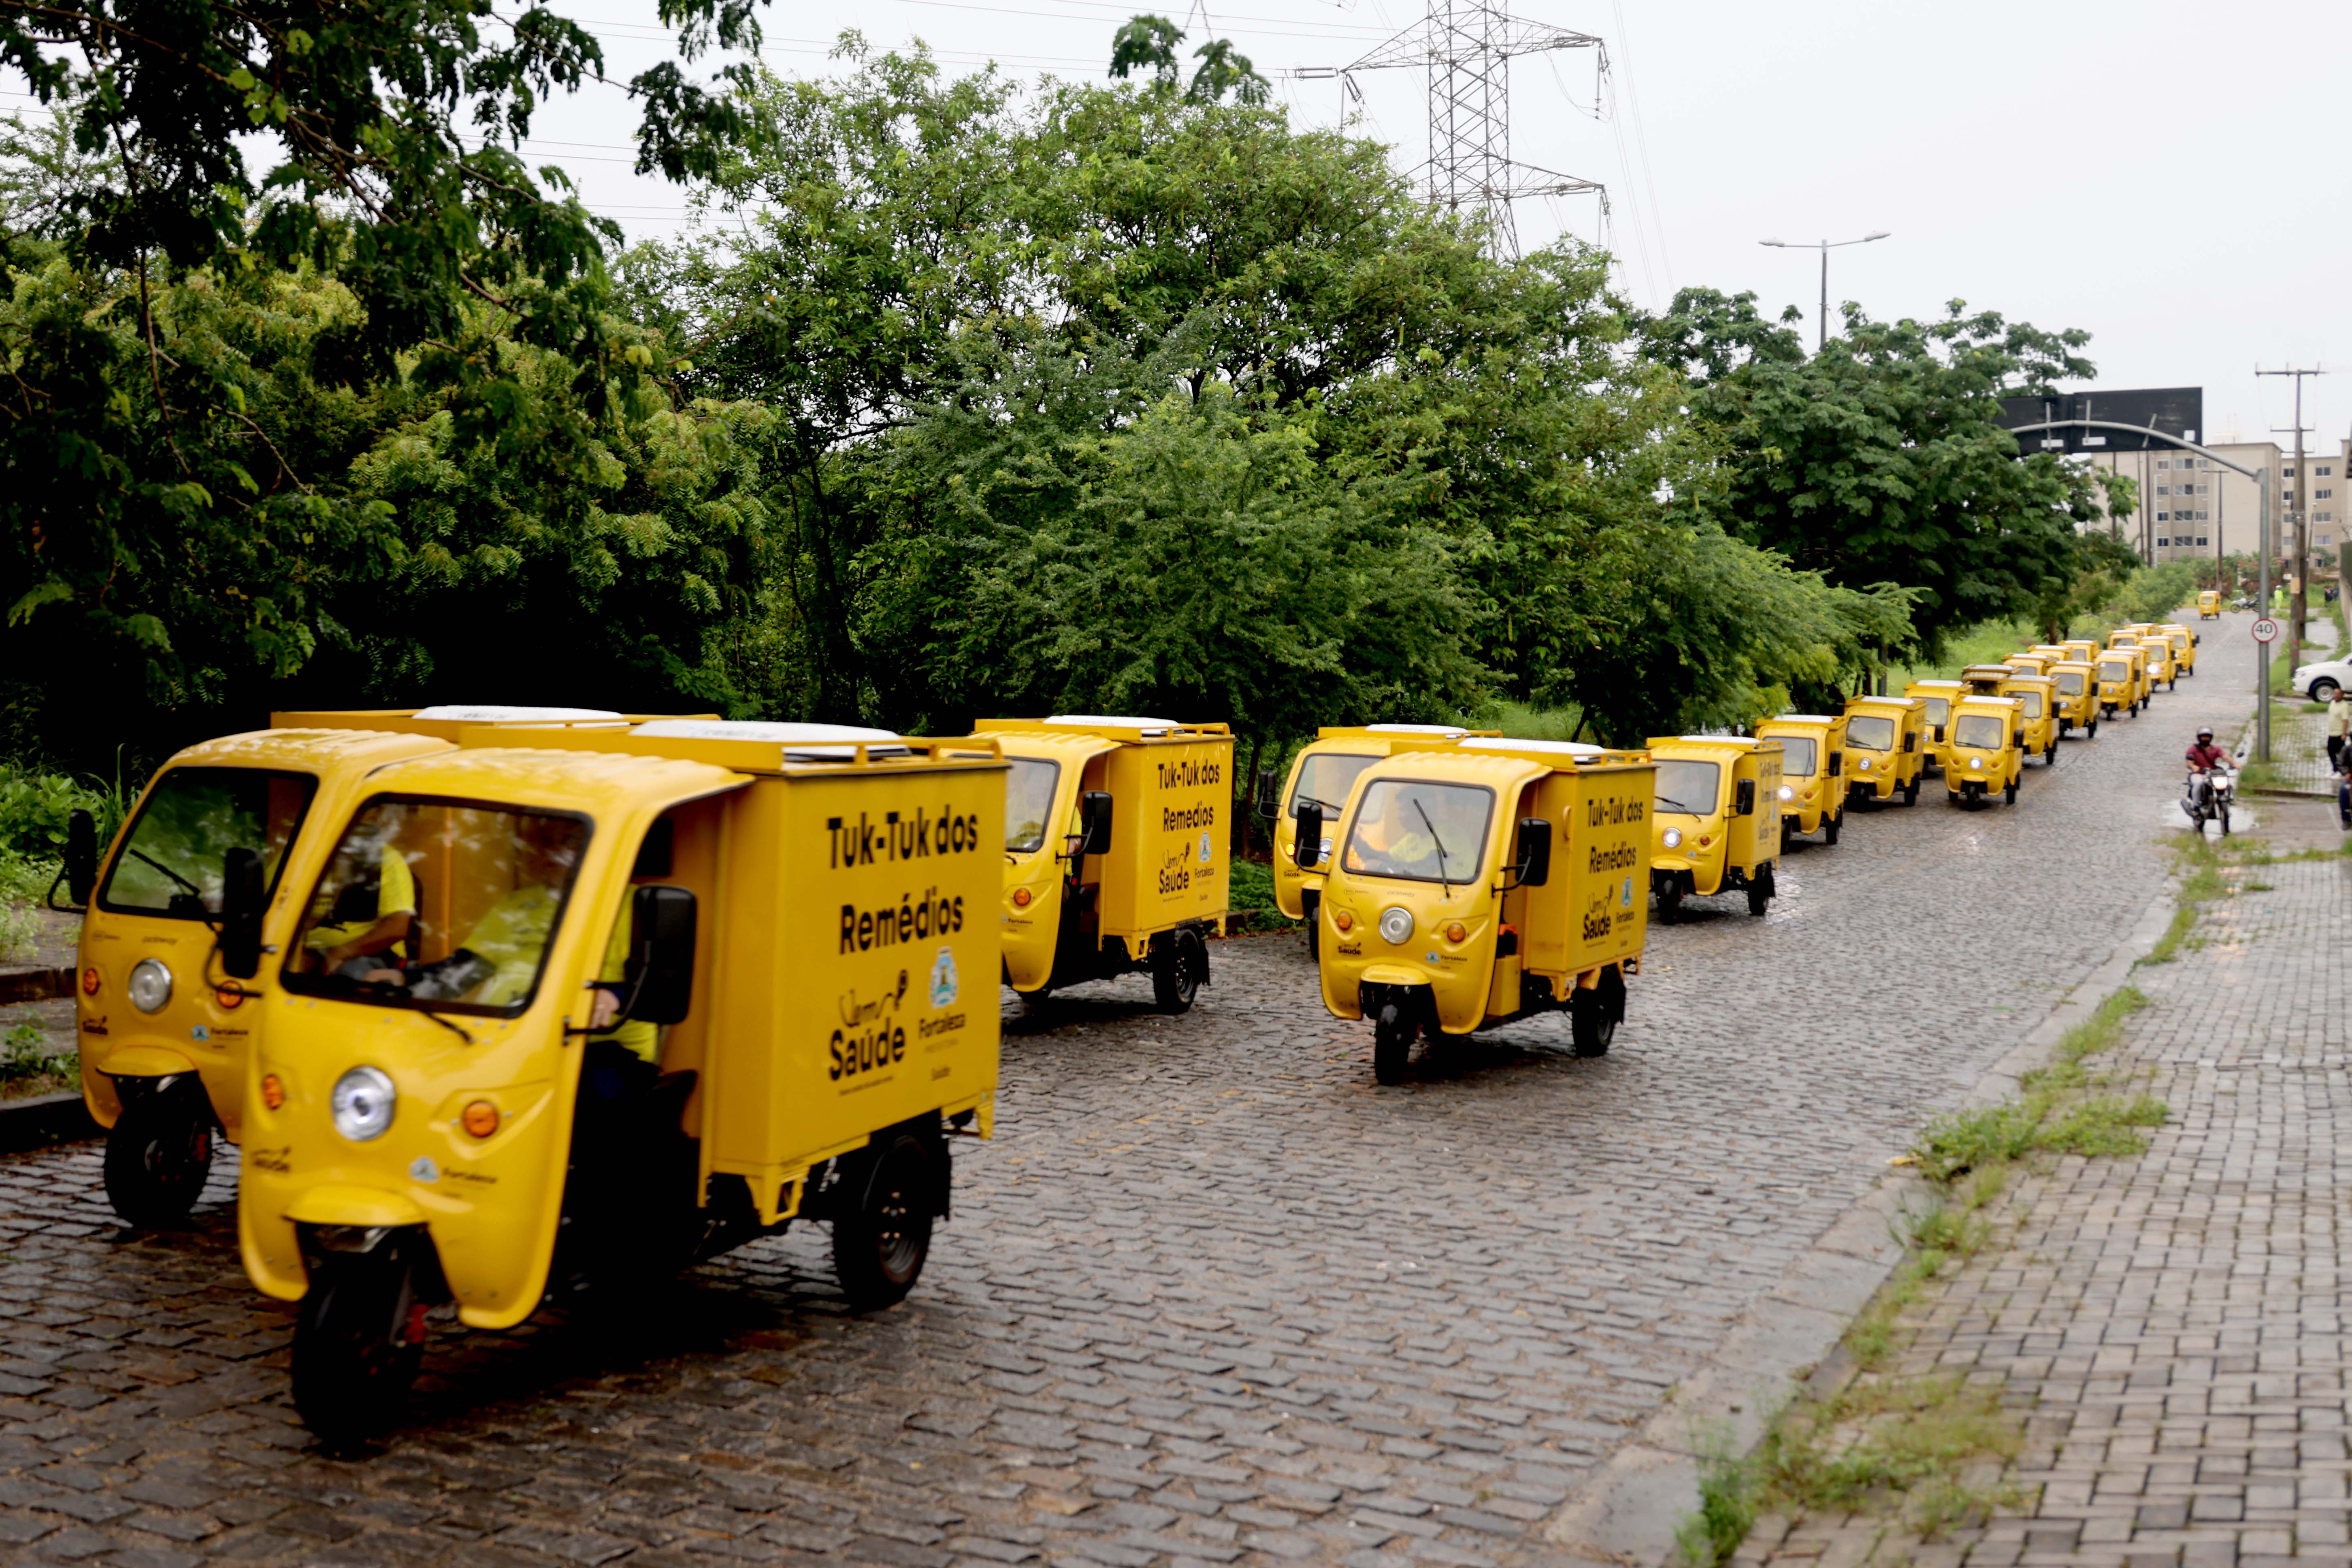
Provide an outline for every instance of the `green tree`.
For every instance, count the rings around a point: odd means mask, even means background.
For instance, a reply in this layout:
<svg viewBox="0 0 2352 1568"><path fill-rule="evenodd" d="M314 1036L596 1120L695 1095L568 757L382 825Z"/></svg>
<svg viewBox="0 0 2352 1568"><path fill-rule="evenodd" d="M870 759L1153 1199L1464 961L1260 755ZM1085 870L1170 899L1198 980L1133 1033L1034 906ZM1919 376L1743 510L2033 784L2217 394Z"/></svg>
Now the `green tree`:
<svg viewBox="0 0 2352 1568"><path fill-rule="evenodd" d="M1153 88L1173 94L1181 79L1177 50L1187 35L1165 16L1138 13L1115 34L1108 74L1120 79L1148 71ZM1250 58L1238 53L1227 39L1213 39L1194 52L1201 62L1183 95L1191 102L1214 104L1232 92L1238 103L1253 106L1264 105L1270 96L1270 85L1254 68Z"/></svg>
<svg viewBox="0 0 2352 1568"><path fill-rule="evenodd" d="M1729 297L1705 289L1682 290L1666 314L1643 323L1643 352L1688 378L1691 414L1720 434L1724 481L1708 498L1724 528L1844 587L1894 582L1922 589L1913 623L1920 649L1933 651L1958 626L2028 611L2045 583L2072 574L2074 531L2097 514L2095 483L2087 472L2041 452L2021 460L2015 440L1999 426L2000 398L2093 375L2082 331L2048 332L1955 302L1940 321L1877 323L1849 305L1844 331L1811 357L1791 328L1762 319L1750 293Z"/></svg>

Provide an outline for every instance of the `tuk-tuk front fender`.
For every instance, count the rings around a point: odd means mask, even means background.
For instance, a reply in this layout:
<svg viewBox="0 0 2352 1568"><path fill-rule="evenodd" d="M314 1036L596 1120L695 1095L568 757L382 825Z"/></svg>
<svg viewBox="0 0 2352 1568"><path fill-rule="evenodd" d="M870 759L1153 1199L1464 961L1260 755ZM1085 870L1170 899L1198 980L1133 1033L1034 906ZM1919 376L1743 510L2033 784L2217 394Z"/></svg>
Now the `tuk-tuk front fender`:
<svg viewBox="0 0 2352 1568"><path fill-rule="evenodd" d="M96 1070L110 1078L159 1078L198 1071L198 1064L185 1053L160 1045L148 1043L125 1045L110 1052L97 1063Z"/></svg>
<svg viewBox="0 0 2352 1568"><path fill-rule="evenodd" d="M286 1211L285 1217L294 1224L336 1226L367 1228L392 1228L425 1226L428 1217L420 1206L404 1195L353 1184L326 1184L304 1189Z"/></svg>

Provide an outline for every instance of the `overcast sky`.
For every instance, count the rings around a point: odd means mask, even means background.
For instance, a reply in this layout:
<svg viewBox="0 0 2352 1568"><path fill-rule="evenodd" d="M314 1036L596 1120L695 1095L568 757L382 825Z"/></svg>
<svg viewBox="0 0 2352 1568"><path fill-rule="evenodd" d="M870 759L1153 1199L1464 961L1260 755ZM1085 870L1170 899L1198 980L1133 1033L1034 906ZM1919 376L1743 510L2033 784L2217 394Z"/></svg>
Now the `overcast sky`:
<svg viewBox="0 0 2352 1568"><path fill-rule="evenodd" d="M2352 334L2343 290L2352 213L2344 143L2352 5L2255 0L2227 9L2179 0L1983 0L1969 5L1871 0L1517 0L1515 15L1604 38L1612 62L1608 119L1594 119L1595 57L1586 49L1513 64L1514 151L1518 159L1606 183L1623 287L1640 303L1660 305L1681 285L1755 290L1769 308L1801 305L1810 338L1819 280L1814 253L1762 248L1759 238L1843 239L1883 228L1891 238L1832 253L1830 295L1885 317L1939 313L1952 297L2048 328L2083 327L2103 386L2202 385L2209 438L2252 437L2291 420L2288 384L2255 380L2253 365L2323 363L2344 373L2309 384L2305 419L2331 445L2352 421ZM1113 30L1134 8L1117 0L803 0L766 10L767 65L783 74L823 74L833 37L855 26L880 47L925 41L957 71L993 59L1013 75L1101 78ZM1213 0L1209 19L1264 71L1301 123L1335 124L1343 111L1339 82L1291 78L1294 68L1346 65L1421 17L1414 0ZM614 92L551 104L530 153L570 166L591 201L642 237L677 233L684 194L628 174L634 112ZM1366 74L1358 125L1411 169L1426 158L1423 73L1407 70ZM557 0L604 37L611 74L624 78L667 51L649 0ZM1591 198L1520 203L1522 239L1603 236L1597 204Z"/></svg>

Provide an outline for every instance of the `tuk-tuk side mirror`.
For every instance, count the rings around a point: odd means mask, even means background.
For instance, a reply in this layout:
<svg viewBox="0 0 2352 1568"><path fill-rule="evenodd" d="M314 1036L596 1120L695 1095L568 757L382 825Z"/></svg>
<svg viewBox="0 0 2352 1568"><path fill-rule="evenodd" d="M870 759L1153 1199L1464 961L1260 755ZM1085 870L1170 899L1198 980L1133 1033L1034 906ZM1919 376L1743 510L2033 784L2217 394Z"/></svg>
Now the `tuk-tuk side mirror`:
<svg viewBox="0 0 2352 1568"><path fill-rule="evenodd" d="M261 858L251 848L236 847L226 851L218 944L223 971L239 980L251 979L260 968L264 890Z"/></svg>
<svg viewBox="0 0 2352 1568"><path fill-rule="evenodd" d="M1939 724L1933 727L1933 739L1937 743L1943 743L1946 738L1945 726Z"/></svg>
<svg viewBox="0 0 2352 1568"><path fill-rule="evenodd" d="M664 1026L682 1022L690 1011L698 910L695 895L687 889L667 885L637 887L632 897L632 938L624 973L628 1019Z"/></svg>
<svg viewBox="0 0 2352 1568"><path fill-rule="evenodd" d="M1277 770L1270 768L1261 770L1256 776L1256 793L1253 809L1257 816L1271 819L1280 816L1279 796L1281 780Z"/></svg>
<svg viewBox="0 0 2352 1568"><path fill-rule="evenodd" d="M1081 795L1079 855L1101 855L1110 849L1113 816L1113 796L1106 791L1087 791Z"/></svg>
<svg viewBox="0 0 2352 1568"><path fill-rule="evenodd" d="M1314 868L1320 862L1324 824L1324 816L1320 805L1311 801L1302 801L1296 810L1297 829L1294 857L1296 863L1302 870Z"/></svg>
<svg viewBox="0 0 2352 1568"><path fill-rule="evenodd" d="M1756 781L1748 778L1737 781L1733 816L1752 816L1756 808Z"/></svg>
<svg viewBox="0 0 2352 1568"><path fill-rule="evenodd" d="M1907 753L1916 751L1918 738L1918 733L1915 731L1906 731L1904 735L1903 751Z"/></svg>
<svg viewBox="0 0 2352 1568"><path fill-rule="evenodd" d="M1828 776L1835 778L1843 775L1843 754L1842 751L1832 751L1829 756Z"/></svg>
<svg viewBox="0 0 2352 1568"><path fill-rule="evenodd" d="M86 809L77 807L68 814L63 860L64 874L72 905L87 908L94 892L97 855L96 831L93 815Z"/></svg>
<svg viewBox="0 0 2352 1568"><path fill-rule="evenodd" d="M1551 822L1543 817L1524 817L1518 821L1516 865L1517 887L1540 887L1548 881L1553 841Z"/></svg>

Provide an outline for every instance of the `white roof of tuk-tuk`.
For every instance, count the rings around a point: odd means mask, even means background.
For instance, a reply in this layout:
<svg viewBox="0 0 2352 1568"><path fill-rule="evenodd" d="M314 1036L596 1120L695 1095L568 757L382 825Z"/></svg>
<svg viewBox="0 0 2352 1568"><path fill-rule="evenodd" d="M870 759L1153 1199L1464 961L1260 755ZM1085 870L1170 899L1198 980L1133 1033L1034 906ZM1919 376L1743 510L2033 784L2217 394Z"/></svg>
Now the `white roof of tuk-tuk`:
<svg viewBox="0 0 2352 1568"><path fill-rule="evenodd" d="M1838 717L1811 714L1784 713L1764 722L1770 723L1832 724L1838 721Z"/></svg>
<svg viewBox="0 0 2352 1568"><path fill-rule="evenodd" d="M1848 706L1862 703L1884 703L1906 707L1923 704L1923 700L1902 695L1884 695L1864 693L1848 700Z"/></svg>
<svg viewBox="0 0 2352 1568"><path fill-rule="evenodd" d="M1593 756L1605 754L1611 748L1587 742L1513 739L1503 737L1473 737L1461 742L1462 749L1503 750L1575 756Z"/></svg>
<svg viewBox="0 0 2352 1568"><path fill-rule="evenodd" d="M418 709L411 717L421 720L481 723L530 723L587 721L622 721L625 716L619 711L565 707L443 704Z"/></svg>

